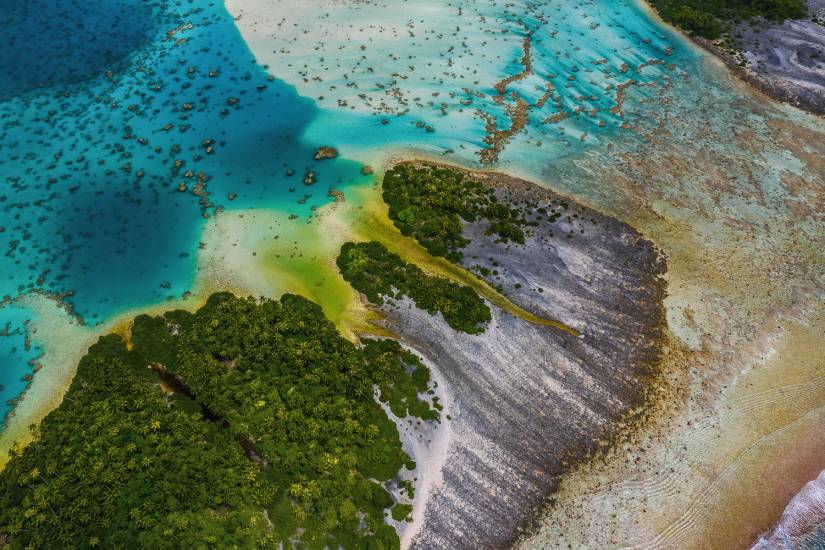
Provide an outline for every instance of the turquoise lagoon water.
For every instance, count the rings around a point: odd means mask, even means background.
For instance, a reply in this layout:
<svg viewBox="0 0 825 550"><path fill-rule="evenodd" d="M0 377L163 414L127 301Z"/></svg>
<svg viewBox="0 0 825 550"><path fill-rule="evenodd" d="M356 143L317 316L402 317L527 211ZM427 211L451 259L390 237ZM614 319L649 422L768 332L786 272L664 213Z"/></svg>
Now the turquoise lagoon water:
<svg viewBox="0 0 825 550"><path fill-rule="evenodd" d="M364 151L397 147L451 155L457 160L472 164L485 145L485 123L495 119L498 128L508 128L516 95L532 106L526 129L509 142L501 163L529 163L541 146L541 162L584 151L618 135L634 112L616 113L617 85L638 82L627 88L628 103L638 105L678 80L694 54L679 47L631 2L441 2L440 6L472 15L469 21L432 18L407 42L386 42L365 50L347 40L320 59L305 57L303 68L286 52L267 67L257 64L222 3L198 0L171 2L144 0L37 0L0 2L0 196L0 293L6 305L0 309L0 326L8 334L0 339L0 417L8 414L38 356L37 341L26 347L26 323L33 315L12 301L30 292L46 293L64 301L88 325L100 324L123 310L183 296L193 283L203 223L224 208L277 208L305 218L327 200L330 187L372 180L360 174L361 164L343 158L315 163L312 158L316 145L334 145L353 158L370 158ZM503 102L494 100L496 82L522 70L523 39L530 35L533 75L509 85ZM397 81L404 104L364 108L362 96L386 96L391 81ZM416 79L395 77L404 46L416 54L403 63L418 70ZM307 187L302 180L308 169L317 172L317 183ZM298 23L283 35L303 37ZM568 117L556 123L547 119L563 111ZM551 87L552 91L543 105L535 104ZM325 76L318 81L310 75L318 70ZM336 71L345 65L347 78Z"/></svg>
<svg viewBox="0 0 825 550"><path fill-rule="evenodd" d="M36 362L40 352L36 344L29 340L27 330L27 324L32 318L31 312L23 308L11 304L6 306L1 310L0 321L0 357L3 361L3 370L0 376L0 398L5 407L10 410L14 401L21 395L28 385L27 373L30 377L36 369Z"/></svg>
<svg viewBox="0 0 825 550"><path fill-rule="evenodd" d="M32 2L1 2L5 19L0 25L0 204L0 294L7 302L29 292L45 292L62 298L86 323L97 324L125 309L183 295L193 282L198 244L204 221L223 205L280 207L302 216L310 215L312 206L326 202L329 187L361 180L360 165L342 160L313 163L314 147L299 140L304 127L315 115L315 106L257 66L222 5L206 2L167 3L138 0L73 1L39 0ZM9 336L0 340L0 417L12 409L8 401L18 396L37 353L36 345L24 349L27 316L17 306L0 308L0 329L8 327ZM308 169L318 172L317 181L311 188L301 182ZM200 180L206 193L192 193ZM296 202L306 195L313 195L302 206Z"/></svg>

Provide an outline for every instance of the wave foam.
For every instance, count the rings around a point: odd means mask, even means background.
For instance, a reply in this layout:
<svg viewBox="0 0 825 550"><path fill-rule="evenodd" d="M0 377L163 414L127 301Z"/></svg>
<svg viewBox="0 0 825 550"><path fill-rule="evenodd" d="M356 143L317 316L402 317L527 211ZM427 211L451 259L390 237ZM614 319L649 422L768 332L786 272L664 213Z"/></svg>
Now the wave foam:
<svg viewBox="0 0 825 550"><path fill-rule="evenodd" d="M761 537L751 550L776 550L780 549L809 550L821 549L825 547L825 470L816 479L806 484L800 492L790 501L777 524L769 533Z"/></svg>

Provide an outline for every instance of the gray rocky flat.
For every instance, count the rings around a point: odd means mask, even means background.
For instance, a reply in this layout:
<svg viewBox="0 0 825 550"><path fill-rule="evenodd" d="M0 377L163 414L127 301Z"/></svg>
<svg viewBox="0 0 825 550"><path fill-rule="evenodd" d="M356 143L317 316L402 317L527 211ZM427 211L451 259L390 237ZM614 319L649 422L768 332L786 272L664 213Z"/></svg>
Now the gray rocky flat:
<svg viewBox="0 0 825 550"><path fill-rule="evenodd" d="M552 223L545 220L532 230L524 245L497 243L494 237L485 235L483 223L466 224L464 232L473 242L464 249L466 268L483 264L500 275L488 275L488 282L501 285L510 300L538 315L562 321L583 333L581 337L519 319L491 305L493 319L485 333L476 336L455 332L438 316L430 316L407 300L386 303L381 307L388 327L431 362L450 397L451 435L441 483L427 503L423 521L411 547L420 549L499 548L511 542L558 486L558 476L616 436L620 419L627 419L644 404L647 387L656 376L664 328L665 263L653 245L629 226L568 201L530 183L497 174L478 176L494 187L501 201L555 204L564 215Z"/></svg>

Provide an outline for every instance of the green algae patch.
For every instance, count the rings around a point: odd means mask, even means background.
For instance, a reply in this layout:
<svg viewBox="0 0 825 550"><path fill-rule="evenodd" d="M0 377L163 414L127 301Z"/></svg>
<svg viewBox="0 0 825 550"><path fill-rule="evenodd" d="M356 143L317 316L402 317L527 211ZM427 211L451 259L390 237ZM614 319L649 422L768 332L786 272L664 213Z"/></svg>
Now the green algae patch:
<svg viewBox="0 0 825 550"><path fill-rule="evenodd" d="M218 292L222 285L237 293L258 296L279 296L285 293L299 294L319 304L326 315L346 337L354 342L360 334L392 336L387 330L376 323L381 315L360 301L357 291L342 277L336 262L342 246L347 242L377 241L406 262L415 265L428 275L444 278L469 288L501 309L528 322L551 326L577 336L579 332L561 323L539 317L516 305L487 283L457 264L431 253L413 237L403 235L388 216L388 206L382 199L380 186L353 185L340 188L342 199L321 209L310 219L291 219L285 212L269 211L222 212L208 228L204 238L206 245L199 258L199 269L206 282L204 289ZM203 289L197 295L207 294Z"/></svg>
<svg viewBox="0 0 825 550"><path fill-rule="evenodd" d="M285 293L299 294L321 306L327 318L334 322L346 337L354 341L359 333L382 334L381 330L370 322L378 317L359 302L357 293L342 279L335 265L335 259L342 243L350 238L352 225L348 211L357 207L350 203L334 203L322 208L311 220L291 218L287 212L268 210L223 212L208 226L203 238L205 245L199 256L199 270L203 283L199 285L197 295L207 295L211 292L226 290L245 295L277 297Z"/></svg>
<svg viewBox="0 0 825 550"><path fill-rule="evenodd" d="M180 310L135 319L128 346L116 333L102 337L81 360L65 401L36 428L34 441L22 451L14 451L0 478L4 504L0 512L0 538L14 547L56 547L74 544L82 546L174 548L193 546L276 548L296 540L299 547L399 547L398 535L383 519L394 501L383 485L411 461L402 449L397 428L373 397L375 386L395 413L437 419L439 414L417 395L429 387L429 373L419 359L392 340L368 340L358 346L343 338L317 305L296 295L284 295L280 301L236 297L228 293L213 294L195 314Z"/></svg>
<svg viewBox="0 0 825 550"><path fill-rule="evenodd" d="M451 329L477 335L484 331L487 323L492 319L490 309L474 290L465 285L460 285L446 278L428 275L416 266L402 260L400 256L389 252L385 246L375 240L367 243L344 243L337 264L344 278L360 292L364 293L373 304L383 304L385 296L398 299L406 296L413 300L417 306L431 314L441 313Z"/></svg>

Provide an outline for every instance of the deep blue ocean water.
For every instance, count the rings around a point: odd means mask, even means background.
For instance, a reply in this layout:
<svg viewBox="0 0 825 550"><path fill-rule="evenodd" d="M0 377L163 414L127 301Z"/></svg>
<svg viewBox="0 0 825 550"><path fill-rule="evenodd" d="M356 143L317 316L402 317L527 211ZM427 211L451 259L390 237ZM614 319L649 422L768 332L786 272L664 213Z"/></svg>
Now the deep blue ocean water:
<svg viewBox="0 0 825 550"><path fill-rule="evenodd" d="M0 98L18 95L33 88L72 83L100 75L103 71L121 66L132 52L149 41L156 23L149 4L127 0L94 0L85 3L72 1L44 0L27 2L19 0L0 0L0 26L3 32L0 62L3 72L0 76Z"/></svg>
<svg viewBox="0 0 825 550"><path fill-rule="evenodd" d="M274 206L302 216L311 215L311 206L326 203L329 187L364 179L357 163L341 160L313 162L314 145L298 140L317 110L311 101L298 97L293 88L269 76L254 60L221 2L194 1L173 3L148 0L0 0L0 221L0 294L7 302L23 294L38 291L61 296L87 324L95 325L126 309L184 295L194 280L197 246L205 220L222 207ZM0 307L0 328L9 333L0 340L0 418L9 412L39 352L36 345L25 347L27 313L19 307ZM309 168L318 174L316 183L308 188L301 180ZM296 204L306 193L313 196L303 205Z"/></svg>

